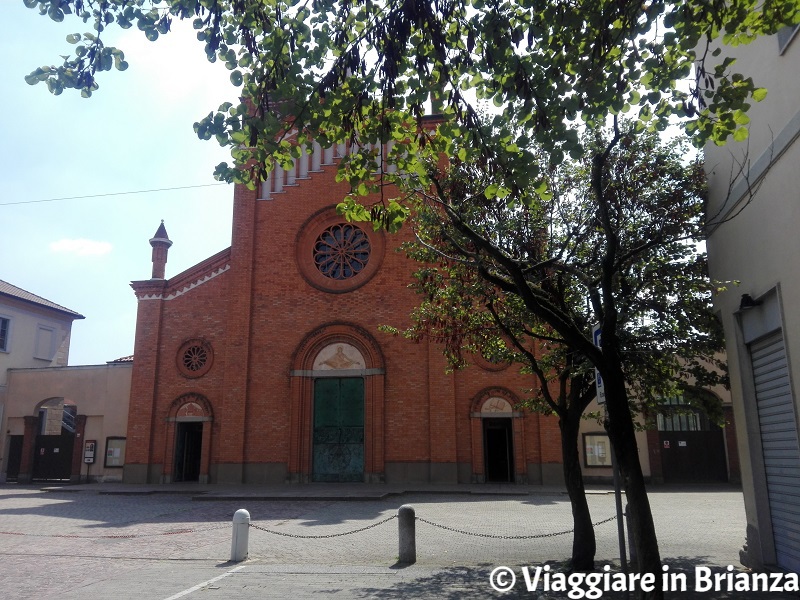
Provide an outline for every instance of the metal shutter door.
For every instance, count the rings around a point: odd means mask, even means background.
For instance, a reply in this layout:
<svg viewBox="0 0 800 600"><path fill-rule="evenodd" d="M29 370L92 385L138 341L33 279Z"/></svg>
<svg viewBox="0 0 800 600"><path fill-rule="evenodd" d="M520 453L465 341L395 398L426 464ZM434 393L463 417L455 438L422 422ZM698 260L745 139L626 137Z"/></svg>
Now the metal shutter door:
<svg viewBox="0 0 800 600"><path fill-rule="evenodd" d="M786 354L782 333L780 331L750 345L752 363L770 510L778 565L793 571L800 571L800 449Z"/></svg>

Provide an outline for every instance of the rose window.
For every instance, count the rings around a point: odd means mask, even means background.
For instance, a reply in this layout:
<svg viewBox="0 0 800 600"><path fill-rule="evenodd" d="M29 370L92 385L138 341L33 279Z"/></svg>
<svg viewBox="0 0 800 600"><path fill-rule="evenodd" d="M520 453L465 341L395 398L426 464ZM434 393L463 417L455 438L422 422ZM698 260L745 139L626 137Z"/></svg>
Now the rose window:
<svg viewBox="0 0 800 600"><path fill-rule="evenodd" d="M183 361L184 367L188 370L194 372L201 370L205 365L208 359L208 355L205 349L201 346L191 346L184 352Z"/></svg>
<svg viewBox="0 0 800 600"><path fill-rule="evenodd" d="M201 377L210 370L213 362L213 351L210 344L202 340L196 339L186 341L179 349L176 359L178 369L183 376L193 378Z"/></svg>
<svg viewBox="0 0 800 600"><path fill-rule="evenodd" d="M370 242L364 231L352 224L337 224L328 228L318 237L313 249L314 262L318 270L326 277L336 280L342 280L350 278L361 272L366 266L370 256Z"/></svg>

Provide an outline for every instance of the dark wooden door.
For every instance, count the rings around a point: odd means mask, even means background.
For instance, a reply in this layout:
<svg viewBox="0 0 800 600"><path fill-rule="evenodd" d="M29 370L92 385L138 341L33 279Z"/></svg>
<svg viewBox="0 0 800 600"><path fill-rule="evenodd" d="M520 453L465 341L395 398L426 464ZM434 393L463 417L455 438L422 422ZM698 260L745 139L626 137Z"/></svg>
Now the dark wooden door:
<svg viewBox="0 0 800 600"><path fill-rule="evenodd" d="M312 480L319 482L352 482L363 481L364 473L364 380L360 378L323 378L315 380L314 391L314 411Z"/></svg>
<svg viewBox="0 0 800 600"><path fill-rule="evenodd" d="M200 472L202 443L203 422L177 422L174 478L174 482L189 481L198 481Z"/></svg>
<svg viewBox="0 0 800 600"><path fill-rule="evenodd" d="M61 435L38 435L36 439L32 479L41 481L56 480L69 480L71 476L73 449L74 449L75 434L63 428Z"/></svg>
<svg viewBox="0 0 800 600"><path fill-rule="evenodd" d="M11 435L9 438L9 452L6 477L8 481L16 481L18 478L22 457L22 452L24 436L22 435Z"/></svg>
<svg viewBox="0 0 800 600"><path fill-rule="evenodd" d="M514 482L513 438L510 418L489 418L483 420L485 468L485 477L487 482Z"/></svg>

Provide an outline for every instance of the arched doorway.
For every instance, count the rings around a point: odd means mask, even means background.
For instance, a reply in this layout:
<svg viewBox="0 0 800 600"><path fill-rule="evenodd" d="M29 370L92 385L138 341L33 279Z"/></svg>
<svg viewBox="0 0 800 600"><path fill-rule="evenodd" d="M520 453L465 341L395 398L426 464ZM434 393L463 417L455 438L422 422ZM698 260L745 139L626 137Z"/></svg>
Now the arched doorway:
<svg viewBox="0 0 800 600"><path fill-rule="evenodd" d="M483 437L485 476L486 482L505 483L510 483L514 481L514 451L512 421L511 417L513 412L511 404L505 398L493 397L484 402L481 411L483 430Z"/></svg>
<svg viewBox="0 0 800 600"><path fill-rule="evenodd" d="M472 422L473 482L504 483L524 482L523 461L524 455L522 427L523 421L520 413L514 411L514 406L518 401L512 393L501 388L493 388L482 391L473 401Z"/></svg>
<svg viewBox="0 0 800 600"><path fill-rule="evenodd" d="M290 451L289 480L321 482L378 482L383 480L383 397L384 368L381 353L369 335L358 327L344 324L332 324L323 327L311 334L299 348L294 360L292 411L292 441Z"/></svg>
<svg viewBox="0 0 800 600"><path fill-rule="evenodd" d="M205 397L199 394L184 394L172 403L167 420L168 430L164 481L169 482L195 482L208 483L211 434L213 419L211 405Z"/></svg>

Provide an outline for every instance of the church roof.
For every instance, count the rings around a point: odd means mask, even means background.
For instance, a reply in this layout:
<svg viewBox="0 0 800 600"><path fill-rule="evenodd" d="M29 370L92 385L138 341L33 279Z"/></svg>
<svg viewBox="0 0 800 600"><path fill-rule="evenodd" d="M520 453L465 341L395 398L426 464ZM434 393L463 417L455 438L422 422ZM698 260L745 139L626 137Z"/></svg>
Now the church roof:
<svg viewBox="0 0 800 600"><path fill-rule="evenodd" d="M10 297L64 313L75 319L84 319L85 317L78 313L51 301L20 288L0 279L0 296Z"/></svg>

